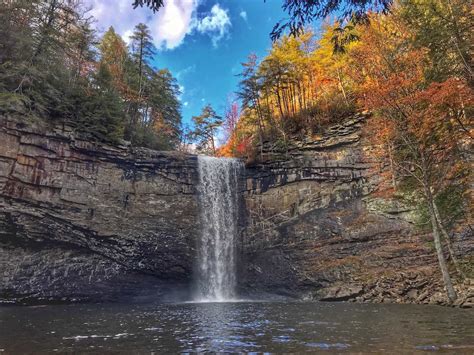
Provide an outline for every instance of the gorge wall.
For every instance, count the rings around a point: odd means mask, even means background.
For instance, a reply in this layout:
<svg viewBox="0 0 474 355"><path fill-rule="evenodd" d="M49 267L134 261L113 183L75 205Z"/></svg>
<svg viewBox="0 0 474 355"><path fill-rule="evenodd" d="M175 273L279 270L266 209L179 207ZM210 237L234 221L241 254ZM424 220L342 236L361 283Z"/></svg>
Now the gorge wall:
<svg viewBox="0 0 474 355"><path fill-rule="evenodd" d="M0 302L84 301L114 300L120 295L140 296L140 289L158 297L189 286L200 228L196 185L198 181L196 156L100 144L74 134L66 127L47 127L38 123L25 123L5 117L0 118ZM430 236L416 232L410 221L410 210L381 194L387 183L380 177L387 167L376 156L364 130L366 116L358 115L331 127L317 137L293 140L285 153L276 153L267 145L263 161L248 166L241 181L242 196L239 275L241 292L249 294L260 291L313 299L388 302L443 303L444 295ZM454 236L454 247L461 259L472 258L474 248L472 235L467 230ZM463 303L473 302L469 292L463 292Z"/></svg>
<svg viewBox="0 0 474 355"><path fill-rule="evenodd" d="M384 177L389 165L377 153L377 147L370 142L366 116L359 114L330 127L317 137L294 139L284 152L275 153L273 147L264 144L263 161L247 167L246 175L245 200L247 211L247 227L243 235L243 254L245 258L241 272L248 288L257 287L310 299L329 300L347 300L363 302L445 303L446 299L431 236L417 231L413 224L414 211L385 193L392 181ZM474 242L471 229L467 226L454 236L454 247L458 258L473 263ZM474 288L460 285L460 303L467 305L474 301Z"/></svg>
<svg viewBox="0 0 474 355"><path fill-rule="evenodd" d="M67 127L50 128L37 124L27 124L1 117L0 125L0 300L8 301L49 300L59 301L80 300L102 300L129 293L135 294L140 288L155 288L157 295L170 289L169 283L188 282L192 271L194 241L199 224L196 198L197 164L196 157L141 149L132 149L126 146L112 147L75 136Z"/></svg>

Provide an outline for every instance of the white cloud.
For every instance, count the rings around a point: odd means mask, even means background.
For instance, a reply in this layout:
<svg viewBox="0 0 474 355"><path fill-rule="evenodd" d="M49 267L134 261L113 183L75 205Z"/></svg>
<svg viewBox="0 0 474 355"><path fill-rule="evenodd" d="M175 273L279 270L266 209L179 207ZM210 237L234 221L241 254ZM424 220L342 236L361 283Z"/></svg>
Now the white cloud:
<svg viewBox="0 0 474 355"><path fill-rule="evenodd" d="M134 11L129 0L85 0L85 5L92 8L90 13L97 21L97 26L99 30L107 30L109 26L113 26L115 30L127 40L127 39L132 32L135 25L141 22L146 22L151 12L150 10L143 8L137 8Z"/></svg>
<svg viewBox="0 0 474 355"><path fill-rule="evenodd" d="M118 33L122 36L127 43L135 25L141 22L147 24L151 31L156 46L171 49L180 45L187 34L191 33L198 4L198 0L165 0L164 7L154 14L149 8L139 8L133 9L130 0L85 0L86 6L92 7L91 15L96 19L100 30L107 30L108 26L113 26Z"/></svg>
<svg viewBox="0 0 474 355"><path fill-rule="evenodd" d="M189 103L188 101L184 102L183 106L184 105L186 108L189 104Z"/></svg>
<svg viewBox="0 0 474 355"><path fill-rule="evenodd" d="M167 49L173 49L180 45L183 41L186 35L192 31L193 20L196 15L196 11L198 4L198 0L168 0L164 2L164 7L156 14L156 18L153 22L152 28L153 36L159 47L164 44Z"/></svg>
<svg viewBox="0 0 474 355"><path fill-rule="evenodd" d="M219 4L215 4L211 9L210 13L206 16L197 22L196 27L197 31L204 34L208 34L211 38L213 45L216 46L219 41L226 35L228 31L231 26L230 18L228 14L228 10L221 8Z"/></svg>
<svg viewBox="0 0 474 355"><path fill-rule="evenodd" d="M243 10L239 13L239 15L243 20L247 22L247 12Z"/></svg>
<svg viewBox="0 0 474 355"><path fill-rule="evenodd" d="M130 36L131 37L133 33L133 31L133 30L131 29L127 30L121 35L123 39L126 43L128 45L129 45L131 41L131 40Z"/></svg>
<svg viewBox="0 0 474 355"><path fill-rule="evenodd" d="M146 7L133 9L131 5L131 0L85 0L85 5L92 8L91 14L97 21L97 29L105 31L111 25L122 36L127 43L135 25L141 22L148 25L154 39L154 44L159 48L173 49L182 44L186 36L194 31L209 35L214 46L226 35L231 25L228 10L221 8L219 4L215 4L209 13L202 18L198 18L197 7L204 0L164 0L164 6L156 14Z"/></svg>

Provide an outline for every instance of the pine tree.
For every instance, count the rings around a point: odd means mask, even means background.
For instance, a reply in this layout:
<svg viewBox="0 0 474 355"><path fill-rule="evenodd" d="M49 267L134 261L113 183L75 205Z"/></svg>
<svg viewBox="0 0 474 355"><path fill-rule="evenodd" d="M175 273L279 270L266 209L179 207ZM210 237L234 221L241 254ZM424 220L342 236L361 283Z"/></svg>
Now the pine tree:
<svg viewBox="0 0 474 355"><path fill-rule="evenodd" d="M193 116L192 118L194 125L194 129L192 132L192 136L194 140L197 144L197 149L208 154L216 155L216 151L215 138L217 129L224 123L221 117L217 115L213 108L209 104L202 108L202 113L198 116Z"/></svg>
<svg viewBox="0 0 474 355"><path fill-rule="evenodd" d="M138 68L139 88L138 86L139 100L142 94L145 80L144 75L148 68L148 61L152 59L154 54L156 53L156 49L152 42L153 40L151 36L149 28L146 24L141 23L136 26L132 35L130 38L131 40L132 57L134 61Z"/></svg>
<svg viewBox="0 0 474 355"><path fill-rule="evenodd" d="M114 85L112 76L106 65L101 64L92 79L92 88L86 91L80 89L76 92L74 104L75 112L75 123L79 131L86 132L100 141L106 141L116 143L123 137L125 115L122 100Z"/></svg>
<svg viewBox="0 0 474 355"><path fill-rule="evenodd" d="M181 133L181 105L178 99L179 93L179 86L176 80L167 69L157 71L153 74L148 85L147 100L147 110L149 113L146 123L147 127L155 133L156 137L157 143L155 144L157 148L167 150L174 149L178 146Z"/></svg>
<svg viewBox="0 0 474 355"><path fill-rule="evenodd" d="M257 56L251 53L248 57L248 61L242 64L243 70L240 75L242 79L239 84L239 90L237 94L242 101L242 106L250 109L255 112L257 119L257 125L259 141L262 153L263 145L263 139L265 127L264 124L264 115L260 101L260 92L262 84L259 76L258 75L258 69Z"/></svg>

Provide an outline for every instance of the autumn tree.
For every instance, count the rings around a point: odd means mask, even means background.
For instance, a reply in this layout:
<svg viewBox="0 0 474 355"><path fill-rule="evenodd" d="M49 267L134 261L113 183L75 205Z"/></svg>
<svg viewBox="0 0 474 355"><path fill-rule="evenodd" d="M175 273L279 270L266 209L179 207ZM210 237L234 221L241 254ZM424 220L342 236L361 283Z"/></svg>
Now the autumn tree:
<svg viewBox="0 0 474 355"><path fill-rule="evenodd" d="M113 27L110 27L104 34L99 43L100 61L102 65L106 65L115 83L117 90L119 90L125 101L130 101L131 97L127 69L130 67L131 59L127 50L127 45L120 36L115 31Z"/></svg>
<svg viewBox="0 0 474 355"><path fill-rule="evenodd" d="M350 53L354 59L354 78L360 83L360 99L365 108L370 110L383 121L387 121L386 128L394 149L393 160L398 180L411 185L415 191L420 193L427 209L437 256L444 283L451 303L455 301L456 295L443 251L443 226L436 199L451 183L451 179L462 171L458 153L458 146L460 130L457 124L463 103L472 100L472 95L466 83L459 79L452 79L442 84L432 83L425 77L425 70L430 63L427 51L412 46L413 34L395 19L386 17L374 20L364 29L360 45Z"/></svg>
<svg viewBox="0 0 474 355"><path fill-rule="evenodd" d="M232 135L232 133L236 130L238 121L240 116L240 108L238 103L235 98L229 97L225 110L224 114L223 131L224 135L223 138L224 142L228 141Z"/></svg>
<svg viewBox="0 0 474 355"><path fill-rule="evenodd" d="M414 34L413 43L417 48L426 48L433 65L428 68L429 79L435 81L443 81L452 76L464 77L471 87L474 87L474 75L472 58L472 44L474 40L474 32L472 28L472 4L463 0L401 0L397 11L399 17L411 30Z"/></svg>
<svg viewBox="0 0 474 355"><path fill-rule="evenodd" d="M352 95L353 87L350 77L347 74L347 69L349 65L349 59L347 53L356 42L352 41L346 43L344 51L334 51L334 40L338 35L338 24L333 25L325 24L323 28L323 33L317 44L317 48L314 52L312 58L312 62L316 84L317 96L316 100L321 104L324 99L325 106L336 105L349 109L354 104ZM352 30L353 36L358 37L354 30Z"/></svg>

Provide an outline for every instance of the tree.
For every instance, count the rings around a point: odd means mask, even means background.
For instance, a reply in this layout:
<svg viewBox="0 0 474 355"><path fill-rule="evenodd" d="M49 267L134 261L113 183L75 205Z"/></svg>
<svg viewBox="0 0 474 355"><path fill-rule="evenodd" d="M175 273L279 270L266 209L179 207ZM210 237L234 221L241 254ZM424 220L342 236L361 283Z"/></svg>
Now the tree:
<svg viewBox="0 0 474 355"><path fill-rule="evenodd" d="M142 121L145 121L147 113L146 108L143 112L143 95L148 81L149 75L152 71L147 62L151 60L156 51L152 41L153 40L151 36L150 31L146 24L140 23L135 28L131 38L131 50L132 58L137 70L137 78L138 82L134 83L136 85L135 89L137 94L137 98L133 106L133 111L131 112L132 118L131 124L136 125L139 121L139 116L142 115Z"/></svg>
<svg viewBox="0 0 474 355"><path fill-rule="evenodd" d="M393 162L398 180L413 188L415 192L419 193L428 213L437 257L449 300L453 303L457 296L448 269L442 246L443 228L436 199L451 182L451 178L457 175L462 167L462 162L459 158L458 144L462 131L458 125L459 117L462 113L464 102L472 102L472 94L467 85L458 79L440 84L427 82L425 75L425 70L429 62L427 51L415 48L412 44L413 36L396 18L385 18L374 20L365 28L361 37L361 43L352 52L354 67L354 78L359 81L360 99L365 108L372 111L382 122L387 121L385 133L394 145Z"/></svg>
<svg viewBox="0 0 474 355"><path fill-rule="evenodd" d="M256 123L257 121L258 134L261 151L263 148L263 137L264 131L263 114L260 99L260 93L261 85L257 71L258 70L257 57L255 54L249 54L247 62L243 63L242 62L243 70L240 75L242 79L239 84L239 90L237 94L242 101L242 106L254 111L257 118Z"/></svg>
<svg viewBox="0 0 474 355"><path fill-rule="evenodd" d="M193 140L197 142L197 147L199 151L205 152L209 154L216 155L216 147L215 142L216 130L224 123L221 117L217 115L213 108L208 103L202 110L201 114L198 116L193 116L192 120L194 124L194 129L191 134L192 134Z"/></svg>
<svg viewBox="0 0 474 355"><path fill-rule="evenodd" d="M301 34L305 27L317 19L323 19L332 14L337 14L339 23L344 23L350 20L355 23L365 23L368 19L368 13L373 12L380 12L387 13L392 5L393 0L313 0L309 1L303 0L283 0L282 8L289 14L290 18L279 22L275 25L271 33L272 40L277 40L287 29L293 37Z"/></svg>
<svg viewBox="0 0 474 355"><path fill-rule="evenodd" d="M223 138L226 143L231 137L233 132L236 130L238 121L240 116L240 108L238 102L234 98L230 97L228 101L225 109L223 126L224 130L224 136Z"/></svg>
<svg viewBox="0 0 474 355"><path fill-rule="evenodd" d="M127 65L130 61L130 60L126 44L120 36L115 31L111 26L103 36L99 44L100 56L100 61L102 65L106 65L113 78L116 87L126 101L130 101L130 91L131 89L128 84L126 69Z"/></svg>
<svg viewBox="0 0 474 355"><path fill-rule="evenodd" d="M260 65L259 72L262 78L263 84L262 95L266 104L268 114L276 118L279 114L280 120L276 123L271 125L278 128L285 140L286 132L290 126L295 126L295 121L291 122L288 118L297 116L301 112L308 110L312 104L313 94L313 90L311 82L313 77L311 70L312 57L315 45L312 32L308 31L297 37L284 36L278 41L274 43L270 52Z"/></svg>
<svg viewBox="0 0 474 355"><path fill-rule="evenodd" d="M65 48L67 42L63 40L66 36L68 27L73 23L77 24L74 9L66 1L55 0L48 2L37 1L27 2L8 2L2 6L2 27L6 28L2 32L11 32L16 34L5 37L17 40L4 43L9 46L4 53L12 55L12 57L3 56L2 61L3 76L5 77L4 86L7 91L21 98L28 111L41 115L45 114L49 108L59 104L64 97L61 93L61 84L68 81L66 77ZM54 66L57 75L52 75Z"/></svg>
<svg viewBox="0 0 474 355"><path fill-rule="evenodd" d="M122 100L114 85L112 76L106 65L101 64L92 79L92 86L88 91L79 92L76 97L74 114L76 115L75 123L82 132L86 132L100 141L106 141L116 143L123 137L125 118Z"/></svg>
<svg viewBox="0 0 474 355"><path fill-rule="evenodd" d="M130 38L131 41L132 57L138 67L138 74L140 82L140 86L139 91L141 92L142 85L144 72L149 60L151 60L156 51L150 31L146 24L141 23L136 25L133 33Z"/></svg>
<svg viewBox="0 0 474 355"><path fill-rule="evenodd" d="M14 110L26 112L29 101L27 97L21 93L15 91L19 84L22 76L28 69L28 62L33 44L32 30L30 23L33 18L37 16L37 2L8 2L0 6L0 87L1 94L0 101L0 111L7 111Z"/></svg>
<svg viewBox="0 0 474 355"><path fill-rule="evenodd" d="M459 0L401 0L398 12L401 20L414 32L414 45L419 48L427 48L429 57L434 65L430 68L428 73L430 80L442 82L451 76L463 76L470 85L474 88L474 75L471 48L474 38L474 32L472 28L472 7L469 1Z"/></svg>
<svg viewBox="0 0 474 355"><path fill-rule="evenodd" d="M9 94L4 97L14 98L22 103L23 109L29 115L44 117L51 119L64 119L72 116L70 99L69 95L75 90L77 85L89 85L81 78L88 76L93 69L93 63L95 59L95 53L93 49L95 38L94 32L90 27L90 19L83 10L79 1L59 0L50 1L14 1L4 2L0 11L2 33L6 34L4 42L2 36L2 44L5 50L1 60L0 69L1 87ZM21 110L18 104L15 109Z"/></svg>
<svg viewBox="0 0 474 355"><path fill-rule="evenodd" d="M152 68L149 64L155 52L149 29L144 24L140 24L135 27L129 54L125 43L112 27L105 33L100 43L101 63L106 64L111 74L116 88L124 101L125 111L129 120L125 130L125 138L131 140L132 144L156 149L167 150L174 149L178 146L181 135L181 106L178 99L179 93L179 86L169 71L165 69L159 70Z"/></svg>
<svg viewBox="0 0 474 355"><path fill-rule="evenodd" d="M164 69L155 72L150 80L146 94L147 100L145 112L149 112L149 116L146 121L146 126L154 132L157 137L157 142L154 148L163 149L173 149L178 146L181 133L181 105L178 99L179 93L179 86L169 70Z"/></svg>
<svg viewBox="0 0 474 355"><path fill-rule="evenodd" d="M139 6L141 7L146 6L153 10L153 12L155 12L159 10L163 5L163 0L134 0L133 4L132 5L134 9L138 7Z"/></svg>

